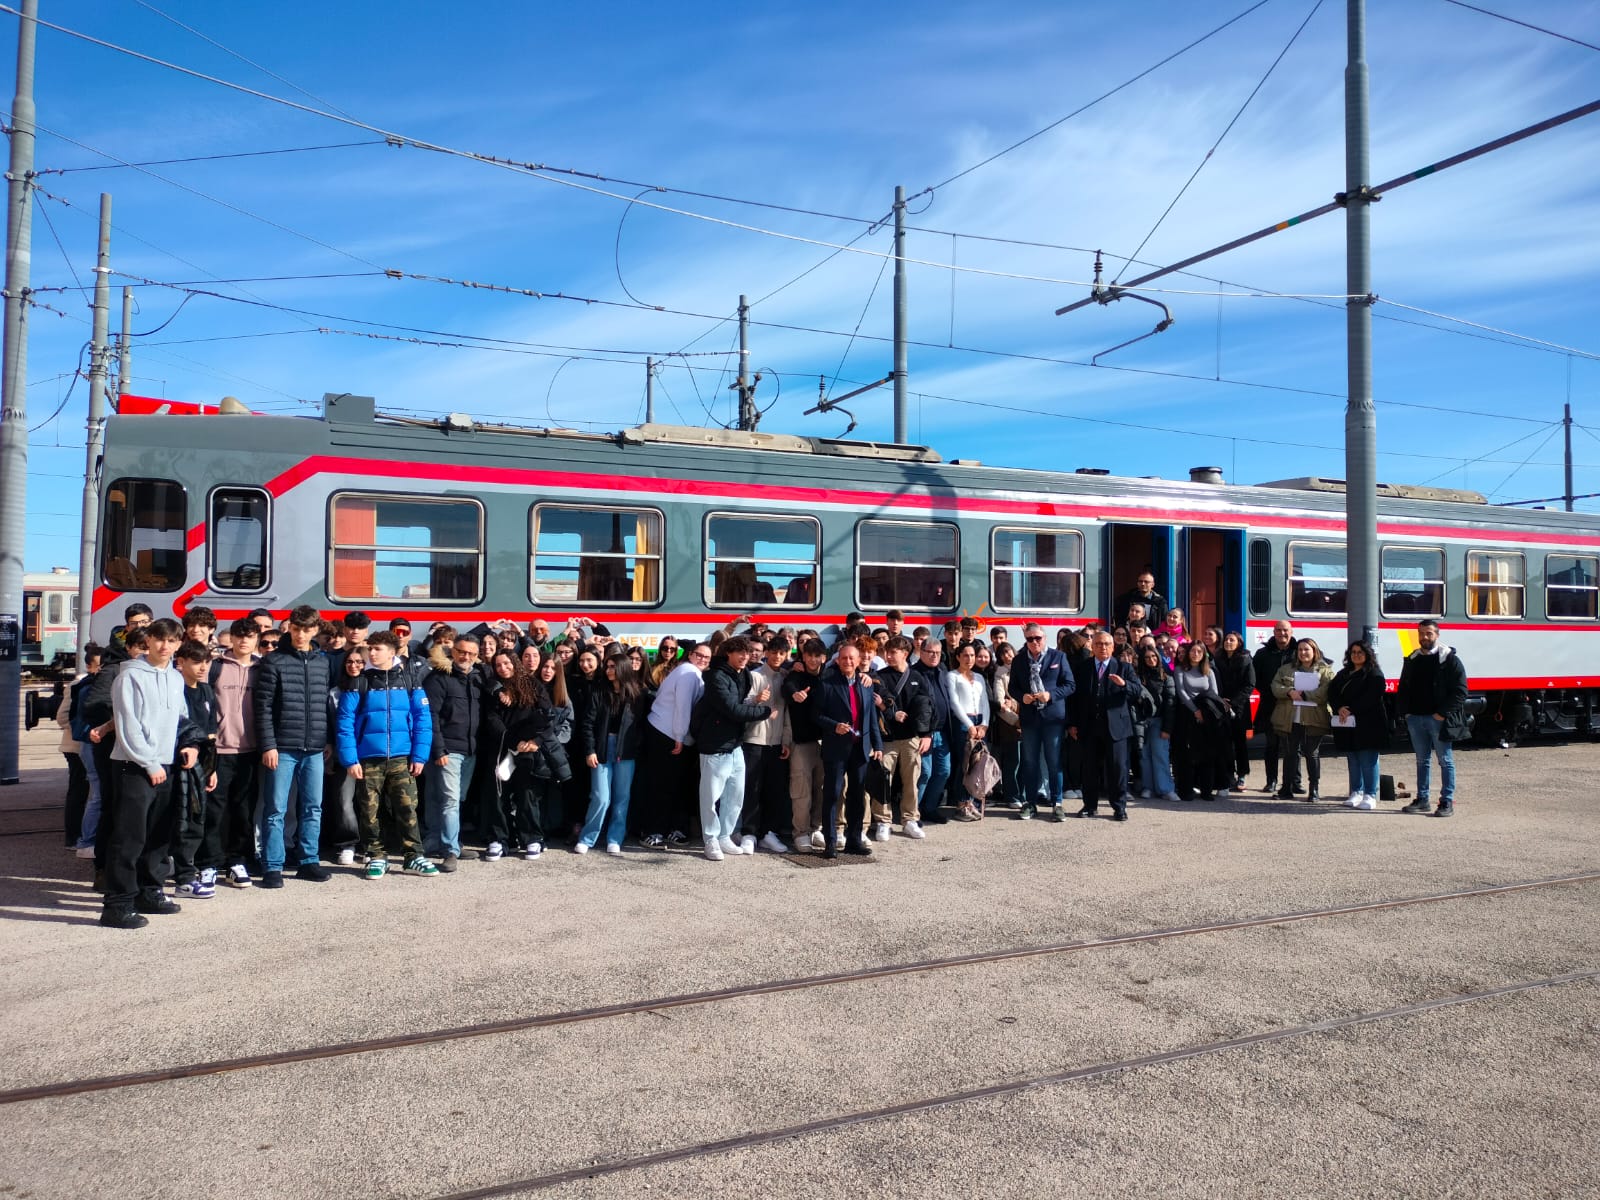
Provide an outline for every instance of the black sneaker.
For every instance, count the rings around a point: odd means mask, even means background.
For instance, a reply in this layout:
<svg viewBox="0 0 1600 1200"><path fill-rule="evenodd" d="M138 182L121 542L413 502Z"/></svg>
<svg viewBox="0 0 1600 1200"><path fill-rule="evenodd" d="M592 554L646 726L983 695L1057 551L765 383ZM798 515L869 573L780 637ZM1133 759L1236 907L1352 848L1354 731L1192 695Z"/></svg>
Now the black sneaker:
<svg viewBox="0 0 1600 1200"><path fill-rule="evenodd" d="M1399 810L1404 813L1427 815L1431 814L1431 803L1427 798L1419 797Z"/></svg>
<svg viewBox="0 0 1600 1200"><path fill-rule="evenodd" d="M331 877L331 872L318 863L304 863L296 870L296 879L314 882L327 882ZM268 886L263 880L263 886Z"/></svg>
<svg viewBox="0 0 1600 1200"><path fill-rule="evenodd" d="M105 909L99 919L99 924L104 927L130 930L142 928L149 924L148 918L131 910L121 909L117 910Z"/></svg>
<svg viewBox="0 0 1600 1200"><path fill-rule="evenodd" d="M1028 821L1033 819L1035 815L1035 806L1030 803L1024 803L1018 813L1018 819L1024 821Z"/></svg>
<svg viewBox="0 0 1600 1200"><path fill-rule="evenodd" d="M175 914L181 911L181 907L162 893L140 894L135 900L135 909L137 913L156 915L168 915Z"/></svg>
<svg viewBox="0 0 1600 1200"><path fill-rule="evenodd" d="M1449 817L1453 815L1453 803L1443 802L1430 814L1435 817Z"/></svg>
<svg viewBox="0 0 1600 1200"><path fill-rule="evenodd" d="M283 876L281 870L264 870L261 875L257 886L264 889L281 889L284 885Z"/></svg>

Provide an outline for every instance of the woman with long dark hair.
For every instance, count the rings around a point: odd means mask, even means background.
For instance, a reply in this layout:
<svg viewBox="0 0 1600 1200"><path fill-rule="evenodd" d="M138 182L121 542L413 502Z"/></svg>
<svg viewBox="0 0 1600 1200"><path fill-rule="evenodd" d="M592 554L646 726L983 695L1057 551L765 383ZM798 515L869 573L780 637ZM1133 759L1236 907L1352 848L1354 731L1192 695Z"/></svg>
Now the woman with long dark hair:
<svg viewBox="0 0 1600 1200"><path fill-rule="evenodd" d="M525 859L537 859L542 853L548 824L559 815L561 783L571 772L559 732L562 717L545 686L508 651L502 649L491 663L492 682L487 706L485 747L494 755L496 796L490 810L491 832L484 860L498 861L506 844L521 848ZM508 755L511 759L509 775L502 764Z"/></svg>
<svg viewBox="0 0 1600 1200"><path fill-rule="evenodd" d="M1176 701L1175 715L1177 727L1174 742L1179 752L1174 763L1178 796L1184 800L1194 799L1192 792L1198 791L1200 801L1210 801L1228 796L1226 789L1218 790L1219 762L1230 749L1226 742L1225 713L1209 655L1201 642L1193 641L1184 644L1179 651L1174 676Z"/></svg>
<svg viewBox="0 0 1600 1200"><path fill-rule="evenodd" d="M992 662L987 673L992 719L989 734L989 740L1001 770L1000 798L1009 809L1020 810L1024 806L1020 775L1020 716L1017 702L1009 694L1009 681L1012 662L1016 653L1015 648L1006 642L997 642L992 652Z"/></svg>
<svg viewBox="0 0 1600 1200"><path fill-rule="evenodd" d="M1251 697L1256 685L1253 659L1246 649L1243 636L1237 631L1222 635L1215 665L1219 692L1231 718L1231 762L1228 766L1229 778L1226 787L1240 791L1249 773L1249 747L1246 735L1252 721Z"/></svg>
<svg viewBox="0 0 1600 1200"><path fill-rule="evenodd" d="M1333 730L1335 746L1346 752L1350 787L1346 806L1370 811L1377 807L1380 783L1380 753L1390 740L1390 721L1385 702L1385 679L1372 648L1367 642L1358 640L1350 644L1345 654L1343 667L1331 680L1328 690L1329 707L1334 715Z"/></svg>
<svg viewBox="0 0 1600 1200"><path fill-rule="evenodd" d="M1157 798L1171 802L1177 800L1171 767L1170 752L1176 702L1175 686L1172 673L1167 670L1155 645L1151 642L1140 648L1136 678L1153 703L1154 714L1142 722L1144 727L1140 769L1142 797L1147 799Z"/></svg>
<svg viewBox="0 0 1600 1200"><path fill-rule="evenodd" d="M575 853L586 854L604 832L607 854L620 855L626 831L628 809L635 767L642 741L644 690L627 653L608 656L603 668L604 680L589 687L585 704L578 710L576 724L579 748L590 771L590 799L584 823L573 849Z"/></svg>

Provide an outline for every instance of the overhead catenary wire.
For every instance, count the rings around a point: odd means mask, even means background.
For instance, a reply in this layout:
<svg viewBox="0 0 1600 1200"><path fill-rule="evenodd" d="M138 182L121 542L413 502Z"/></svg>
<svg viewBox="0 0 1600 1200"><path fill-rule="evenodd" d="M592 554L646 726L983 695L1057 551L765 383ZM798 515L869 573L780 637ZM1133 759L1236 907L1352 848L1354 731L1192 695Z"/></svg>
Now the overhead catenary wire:
<svg viewBox="0 0 1600 1200"><path fill-rule="evenodd" d="M1551 37L1593 50L1600 51L1600 46L1511 16L1460 0L1445 0L1446 3L1547 35Z"/></svg>
<svg viewBox="0 0 1600 1200"><path fill-rule="evenodd" d="M1515 466L1497 486L1487 494L1491 498L1502 493L1506 487L1550 441L1561 430L1561 426L1558 422L1550 430L1542 441L1529 454L1525 460Z"/></svg>
<svg viewBox="0 0 1600 1200"><path fill-rule="evenodd" d="M359 141L259 150L216 153L175 158L85 165L74 167L43 169L35 172L36 176L64 175L88 172L203 163L249 158L275 156L396 144L386 139L369 139Z"/></svg>

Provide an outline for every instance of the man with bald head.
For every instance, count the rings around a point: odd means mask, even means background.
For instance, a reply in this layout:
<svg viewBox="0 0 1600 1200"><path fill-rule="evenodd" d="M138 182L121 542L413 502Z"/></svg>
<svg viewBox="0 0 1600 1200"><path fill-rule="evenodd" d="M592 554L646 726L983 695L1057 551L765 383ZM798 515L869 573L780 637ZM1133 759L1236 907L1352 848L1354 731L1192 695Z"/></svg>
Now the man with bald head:
<svg viewBox="0 0 1600 1200"><path fill-rule="evenodd" d="M1076 666L1068 736L1078 742L1082 753L1083 805L1073 816L1094 817L1102 794L1110 802L1114 821L1127 821L1126 792L1128 777L1128 742L1135 732L1132 705L1142 693L1141 685L1113 659L1115 646L1113 634L1099 629L1090 639L1091 660Z"/></svg>

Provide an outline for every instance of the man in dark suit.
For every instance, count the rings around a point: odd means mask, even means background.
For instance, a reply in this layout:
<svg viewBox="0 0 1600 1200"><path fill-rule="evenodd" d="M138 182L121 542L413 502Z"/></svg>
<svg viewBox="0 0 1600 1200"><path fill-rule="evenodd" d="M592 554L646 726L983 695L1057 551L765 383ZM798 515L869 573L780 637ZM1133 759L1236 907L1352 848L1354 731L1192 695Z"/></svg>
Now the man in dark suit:
<svg viewBox="0 0 1600 1200"><path fill-rule="evenodd" d="M1067 722L1066 705L1074 690L1074 678L1067 657L1058 649L1047 646L1041 626L1030 622L1023 628L1024 648L1013 660L1008 687L1009 695L1017 702L1022 736L1020 769L1024 803L1019 818L1031 820L1038 797L1047 792L1056 820L1064 818L1061 761L1061 736Z"/></svg>
<svg viewBox="0 0 1600 1200"><path fill-rule="evenodd" d="M824 832L827 842L823 857L832 858L837 854L835 832L841 798L846 805L846 853L866 856L872 852L865 839L867 766L881 757L882 743L870 679L862 670L861 653L852 642L842 643L833 664L822 672L815 721L822 734L821 753L824 775L824 801L827 811Z"/></svg>
<svg viewBox="0 0 1600 1200"><path fill-rule="evenodd" d="M1084 804L1073 816L1094 817L1102 792L1110 802L1115 821L1127 821L1125 791L1128 778L1128 743L1134 732L1134 715L1130 707L1143 690L1136 680L1122 675L1120 665L1113 660L1114 640L1110 632L1098 631L1091 640L1092 659L1077 666L1068 735L1082 747Z"/></svg>

